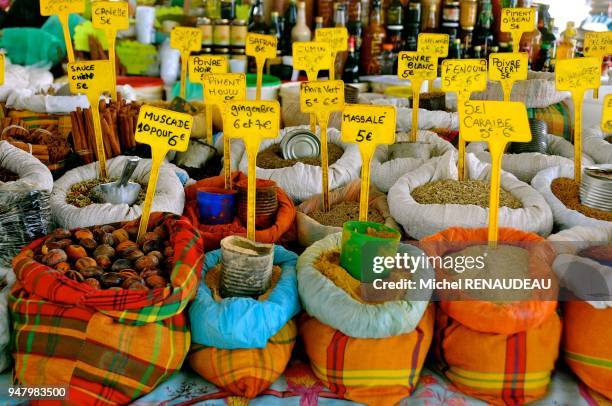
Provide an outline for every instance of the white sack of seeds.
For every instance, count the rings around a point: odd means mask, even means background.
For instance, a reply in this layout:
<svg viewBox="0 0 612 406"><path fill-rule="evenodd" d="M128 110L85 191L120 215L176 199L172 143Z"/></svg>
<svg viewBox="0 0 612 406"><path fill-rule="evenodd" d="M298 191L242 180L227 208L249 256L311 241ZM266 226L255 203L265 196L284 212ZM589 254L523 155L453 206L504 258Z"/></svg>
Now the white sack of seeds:
<svg viewBox="0 0 612 406"><path fill-rule="evenodd" d="M458 179L456 154L447 153L441 157L430 160L422 166L402 176L389 191L388 200L391 213L397 222L402 225L409 236L420 239L454 226L471 228L488 227L488 210L476 205L436 204L418 204L410 193L418 187L437 180L448 179ZM546 236L551 233L553 222L551 210L543 197L527 184L518 180L514 175L501 171L501 187L521 201L523 207L519 209L499 207L499 227L510 227ZM472 154L466 154L466 163L468 170L468 179L490 181L490 165L481 162Z"/></svg>
<svg viewBox="0 0 612 406"><path fill-rule="evenodd" d="M547 154L536 153L504 154L502 162L502 169L513 174L520 180L529 183L538 172L544 169L555 166L573 164L574 154L574 145L563 138L555 135L547 134L546 136L548 145ZM488 150L487 144L483 142L472 142L467 145L466 152L474 153L482 162L490 163L491 159ZM582 157L582 165L591 165L594 163L590 156L583 152Z"/></svg>
<svg viewBox="0 0 612 406"><path fill-rule="evenodd" d="M299 162L291 167L272 169L257 168L257 178L274 180L294 201L300 202L322 192L322 170L320 166L309 165ZM331 128L327 132L328 142L336 144L344 150L343 155L333 164L329 166L329 189L331 190L345 185L351 181L360 177L361 158L358 146L354 144L348 144L341 141L341 134L339 130ZM297 128L308 129L308 125L298 127L289 127L281 130L279 137L272 139L266 139L261 142L260 152L274 144L279 143L286 134ZM238 169L247 175L248 169L248 163L246 151L242 145L242 154L239 162ZM241 140L232 140L232 156L241 146L234 144L242 144Z"/></svg>
<svg viewBox="0 0 612 406"><path fill-rule="evenodd" d="M130 206L126 204L114 205L109 203L99 204L94 204L81 208L71 205L65 201L72 185L88 180L97 179L99 172L99 164L95 162L69 171L55 182L51 196L50 204L54 221L60 227L68 229L79 227L86 227L136 219L142 215L142 205L136 205ZM164 164L160 169L156 190L151 211L167 212L182 215L185 200L183 184L170 165ZM146 185L149 181L151 165L151 159L141 159L131 178L132 181ZM108 176L112 178L119 178L128 156L119 156L106 161Z"/></svg>
<svg viewBox="0 0 612 406"><path fill-rule="evenodd" d="M0 185L6 185L11 184L11 187L22 187L51 192L53 185L53 178L48 168L39 160L32 155L12 145L6 141L0 141L0 167L4 168L19 176L18 181L4 183L0 181Z"/></svg>
<svg viewBox="0 0 612 406"><path fill-rule="evenodd" d="M371 168L371 182L381 191L387 193L392 186L402 175L419 167L431 159L443 155L448 152L454 154L458 153L452 144L439 136L435 132L419 130L417 134L417 140L422 143L429 144L430 158L397 158L389 161L388 145L382 145L378 147L372 159ZM407 141L410 133L405 133L395 141Z"/></svg>
<svg viewBox="0 0 612 406"><path fill-rule="evenodd" d="M583 134L583 141L582 143L583 151L593 158L596 164L612 164L612 144L605 139L612 136L612 134L603 132L599 126L586 129Z"/></svg>
<svg viewBox="0 0 612 406"><path fill-rule="evenodd" d="M575 210L570 209L560 200L555 196L551 189L551 185L554 180L562 177L574 179L574 169L573 165L567 165L548 168L541 171L533 178L531 185L542 195L549 205L552 211L555 223L561 230L571 228L576 226L605 227L610 226L610 222L589 217Z"/></svg>

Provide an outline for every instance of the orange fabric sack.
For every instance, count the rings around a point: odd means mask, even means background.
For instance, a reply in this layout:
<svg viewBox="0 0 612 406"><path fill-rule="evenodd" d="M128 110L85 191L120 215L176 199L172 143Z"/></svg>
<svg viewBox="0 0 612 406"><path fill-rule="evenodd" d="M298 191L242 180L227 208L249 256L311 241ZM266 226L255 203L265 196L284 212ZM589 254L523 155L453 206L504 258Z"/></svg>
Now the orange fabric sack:
<svg viewBox="0 0 612 406"><path fill-rule="evenodd" d="M523 404L543 397L546 393L558 354L561 331L561 324L556 311L557 301L545 300L552 296L551 292L534 291L534 300L513 302L502 305L486 301L440 301L434 343L434 352L446 377L465 393L493 404L506 405ZM508 228L499 228L499 242L521 247L529 250L529 272L535 276L552 276L550 269L554 258L554 250L543 238L535 234ZM421 248L429 255L444 256L472 245L479 245L487 240L487 229L450 228L423 240L426 244Z"/></svg>
<svg viewBox="0 0 612 406"><path fill-rule="evenodd" d="M588 386L612 400L612 347L610 343L612 320L612 308L597 309L582 301L567 301L563 306L564 325L563 334L563 348L565 360L574 373Z"/></svg>
<svg viewBox="0 0 612 406"><path fill-rule="evenodd" d="M225 188L224 176L222 175L201 180L185 188L185 193L186 201L183 215L190 219L194 226L199 230L202 235L206 252L219 248L221 239L231 235L239 235L246 236L246 227L241 224L240 220L236 217L233 222L229 224L213 225L200 224L197 200L197 189L205 187L216 187ZM290 197L279 187L277 188L278 206L279 206L275 223L271 227L261 230L256 230L256 242L269 243L286 242L295 240L297 235L294 222L296 215L296 209ZM236 184L238 181L248 178L242 172L234 172L232 175L232 184Z"/></svg>
<svg viewBox="0 0 612 406"><path fill-rule="evenodd" d="M403 398L409 396L417 385L422 368L432 340L435 306L429 305L416 329L410 333L386 338L370 339L349 337L312 317L305 315L300 322L300 331L313 372L328 388L344 398L374 406L396 404Z"/></svg>
<svg viewBox="0 0 612 406"><path fill-rule="evenodd" d="M194 344L188 359L191 367L206 380L238 396L253 398L266 389L283 373L290 359L297 335L297 322L291 320L269 340L266 348L242 349L228 350Z"/></svg>

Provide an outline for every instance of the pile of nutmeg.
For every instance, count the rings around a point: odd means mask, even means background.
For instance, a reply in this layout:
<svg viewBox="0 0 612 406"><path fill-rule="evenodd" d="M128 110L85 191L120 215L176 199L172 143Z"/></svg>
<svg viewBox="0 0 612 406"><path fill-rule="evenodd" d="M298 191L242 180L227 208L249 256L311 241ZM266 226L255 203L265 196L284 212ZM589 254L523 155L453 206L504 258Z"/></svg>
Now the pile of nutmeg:
<svg viewBox="0 0 612 406"><path fill-rule="evenodd" d="M134 290L145 290L166 287L169 282L169 276L172 269L174 252L169 240L166 229L162 226L158 226L152 231L145 234L139 243L135 242L138 231L138 226L128 225L118 229L110 224L86 229L68 230L59 228L54 230L37 252L33 253L36 260L63 273L67 277L79 282L84 282L97 289L120 288Z"/></svg>

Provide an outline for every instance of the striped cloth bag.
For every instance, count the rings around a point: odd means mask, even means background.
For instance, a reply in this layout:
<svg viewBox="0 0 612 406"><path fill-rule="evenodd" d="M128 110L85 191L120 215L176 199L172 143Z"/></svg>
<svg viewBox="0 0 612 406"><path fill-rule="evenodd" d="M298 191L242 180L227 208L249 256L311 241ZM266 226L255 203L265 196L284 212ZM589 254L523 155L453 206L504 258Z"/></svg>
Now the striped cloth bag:
<svg viewBox="0 0 612 406"><path fill-rule="evenodd" d="M560 136L569 141L572 141L573 127L573 123L572 118L568 104L564 102L553 104L545 108L528 108L529 117L545 121L547 125L549 134Z"/></svg>
<svg viewBox="0 0 612 406"><path fill-rule="evenodd" d="M292 319L273 336L269 340L267 346L263 348L223 349L194 344L188 358L190 366L205 379L237 396L248 398L253 398L266 389L282 375L290 359L297 335L297 323Z"/></svg>
<svg viewBox="0 0 612 406"><path fill-rule="evenodd" d="M149 392L181 367L190 345L190 334L183 310L196 291L199 271L203 263L203 244L199 234L184 217L153 213L149 227L162 224L167 228L174 251L175 265L170 277L171 286L145 292L119 289L113 290L95 290L85 283L78 283L33 260L29 255L43 243L44 239L39 239L28 246L12 261L17 280L9 297L9 306L14 325L13 338L14 376L16 384L32 386L60 385L69 387L68 400L71 404L90 405L125 404Z"/></svg>
<svg viewBox="0 0 612 406"><path fill-rule="evenodd" d="M301 320L300 331L314 375L331 390L344 398L374 406L397 404L401 399L410 395L416 386L432 340L434 320L435 306L429 305L416 329L409 333L385 338L371 339L350 337L306 314Z"/></svg>
<svg viewBox="0 0 612 406"><path fill-rule="evenodd" d="M563 336L563 349L565 361L573 371L586 385L612 400L612 347L610 343L612 320L612 308L596 309L587 303L578 300L565 302L563 306L563 319L564 323Z"/></svg>

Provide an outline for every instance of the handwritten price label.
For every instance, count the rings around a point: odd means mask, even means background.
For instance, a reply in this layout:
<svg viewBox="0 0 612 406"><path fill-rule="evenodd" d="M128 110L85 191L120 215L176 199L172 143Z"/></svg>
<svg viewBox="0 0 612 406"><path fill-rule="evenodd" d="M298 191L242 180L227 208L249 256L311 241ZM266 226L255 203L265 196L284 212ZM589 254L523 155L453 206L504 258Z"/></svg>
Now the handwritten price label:
<svg viewBox="0 0 612 406"><path fill-rule="evenodd" d="M605 56L612 54L612 31L607 31L605 32L589 32L585 33L584 42L584 55L588 57L598 57L602 58Z"/></svg>
<svg viewBox="0 0 612 406"><path fill-rule="evenodd" d="M204 97L205 104L221 105L226 102L233 101L240 101L246 99L246 78L244 74L234 73L219 73L215 74L210 74L206 75L203 81Z"/></svg>
<svg viewBox="0 0 612 406"><path fill-rule="evenodd" d="M580 91L584 92L588 89L594 89L599 87L600 83L601 62L598 58L592 57L586 58L577 58L561 60L557 61L555 79L556 77L556 89L562 91Z"/></svg>
<svg viewBox="0 0 612 406"><path fill-rule="evenodd" d="M92 97L96 101L103 92L110 91L113 85L112 66L110 62L106 60L89 61L69 63L67 67L70 90L73 94L82 93Z"/></svg>
<svg viewBox="0 0 612 406"><path fill-rule="evenodd" d="M516 53L519 48L520 40L523 33L527 32L531 32L536 29L535 10L531 8L503 8L501 18L501 31L511 33L513 42L513 49Z"/></svg>
<svg viewBox="0 0 612 406"><path fill-rule="evenodd" d="M85 9L85 4L84 0L40 0L40 12L42 16L47 16L63 14L76 13L83 13Z"/></svg>
<svg viewBox="0 0 612 406"><path fill-rule="evenodd" d="M124 1L96 1L91 4L92 10L92 23L95 28L118 30L127 30L129 26L128 3Z"/></svg>
<svg viewBox="0 0 612 406"><path fill-rule="evenodd" d="M434 55L440 58L445 58L448 56L449 42L449 34L440 34L420 33L418 37L417 53L422 54Z"/></svg>
<svg viewBox="0 0 612 406"><path fill-rule="evenodd" d="M5 76L5 61L4 54L0 54L0 85L4 84Z"/></svg>
<svg viewBox="0 0 612 406"><path fill-rule="evenodd" d="M175 49L179 50L183 54L201 50L202 38L202 32L197 28L177 26L172 29L170 37L170 46Z"/></svg>
<svg viewBox="0 0 612 406"><path fill-rule="evenodd" d="M380 106L351 104L345 106L342 115L342 141L347 142L369 145L367 148L373 152L376 145L385 144L391 144L395 142L396 112L394 106Z"/></svg>
<svg viewBox="0 0 612 406"><path fill-rule="evenodd" d="M228 64L227 57L222 55L198 55L189 57L189 77L192 82L197 83L204 83L206 75L214 73L226 73L228 70Z"/></svg>
<svg viewBox="0 0 612 406"><path fill-rule="evenodd" d="M324 69L330 69L332 63L331 59L330 46L327 42L293 42L293 65L294 69L307 71L308 80L316 80L316 77L319 70Z"/></svg>
<svg viewBox="0 0 612 406"><path fill-rule="evenodd" d="M485 91L487 84L487 62L483 59L467 59L465 60L445 60L442 64L442 90L446 92L456 92L460 94L469 96L470 92Z"/></svg>
<svg viewBox="0 0 612 406"><path fill-rule="evenodd" d="M527 142L531 140L531 134L524 103L517 102L481 101L467 101L457 107L461 109L460 132L466 141L509 142Z"/></svg>
<svg viewBox="0 0 612 406"><path fill-rule="evenodd" d="M174 150L182 152L187 150L193 122L193 116L187 114L159 108L148 105L143 105L140 110L135 135L135 139L137 142L150 145L152 149L155 149L163 151Z"/></svg>
<svg viewBox="0 0 612 406"><path fill-rule="evenodd" d="M348 33L347 28L343 27L334 27L330 28L320 28L315 31L315 40L318 42L324 42L330 45L330 52L336 54L334 53L340 52L347 51L348 47Z"/></svg>
<svg viewBox="0 0 612 406"><path fill-rule="evenodd" d="M491 80L500 82L504 93L504 101L509 101L513 85L515 81L527 79L528 69L528 53L494 53L489 55L489 76Z"/></svg>
<svg viewBox="0 0 612 406"><path fill-rule="evenodd" d="M400 52L398 60L398 79L417 81L435 79L437 75L437 60L436 56L423 54L416 52Z"/></svg>
<svg viewBox="0 0 612 406"><path fill-rule="evenodd" d="M258 34L252 33L248 33L246 40L246 55L258 58L270 59L276 57L277 43L276 37L269 35Z"/></svg>
<svg viewBox="0 0 612 406"><path fill-rule="evenodd" d="M227 103L224 126L224 130L227 135L232 138L241 138L245 139L256 138L260 139L267 138L275 138L278 136L280 121L280 108L278 102L274 101L231 101Z"/></svg>
<svg viewBox="0 0 612 406"><path fill-rule="evenodd" d="M302 82L300 88L300 106L302 111L308 113L319 113L328 114L334 111L341 111L344 107L344 82L340 80L334 81L316 81Z"/></svg>
<svg viewBox="0 0 612 406"><path fill-rule="evenodd" d="M601 127L603 131L608 133L612 133L612 94L608 94L605 98L603 104L602 118Z"/></svg>

